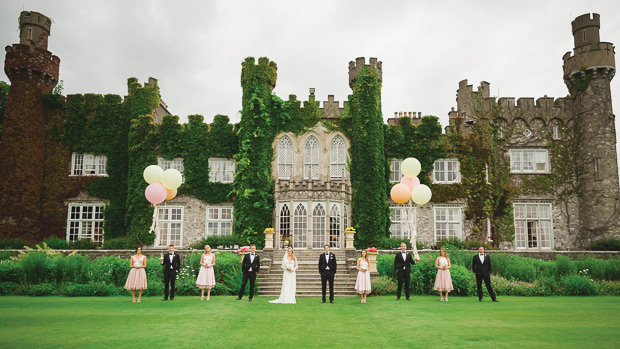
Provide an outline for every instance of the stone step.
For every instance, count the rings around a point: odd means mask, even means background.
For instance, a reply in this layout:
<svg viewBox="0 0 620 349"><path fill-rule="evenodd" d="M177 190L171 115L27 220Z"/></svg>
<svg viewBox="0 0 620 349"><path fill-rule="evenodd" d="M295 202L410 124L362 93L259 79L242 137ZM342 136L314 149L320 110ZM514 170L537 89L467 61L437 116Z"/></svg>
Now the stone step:
<svg viewBox="0 0 620 349"><path fill-rule="evenodd" d="M322 297L321 290L315 291L299 291L299 289L296 293L296 297ZM353 297L359 295L354 291L340 291L334 290L334 297ZM279 297L281 292L265 292L259 291L257 295L267 297ZM326 298L329 297L329 290L326 294Z"/></svg>
<svg viewBox="0 0 620 349"><path fill-rule="evenodd" d="M259 284L261 288L266 287L281 287L282 283L281 281L260 281ZM308 282L306 282L302 284L297 283L297 287L314 287L318 286L320 287L322 283L319 279L318 281ZM354 282L344 281L340 281L336 282L335 280L334 285L336 287L354 287L355 283Z"/></svg>

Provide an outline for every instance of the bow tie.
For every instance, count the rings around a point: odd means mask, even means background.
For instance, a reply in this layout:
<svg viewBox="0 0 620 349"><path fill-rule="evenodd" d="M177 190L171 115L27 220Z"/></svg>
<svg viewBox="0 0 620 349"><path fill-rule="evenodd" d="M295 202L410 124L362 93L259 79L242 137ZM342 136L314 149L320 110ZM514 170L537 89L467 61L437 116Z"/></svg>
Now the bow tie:
<svg viewBox="0 0 620 349"><path fill-rule="evenodd" d="M325 253L326 256L329 256L329 253Z"/></svg>
<svg viewBox="0 0 620 349"><path fill-rule="evenodd" d="M253 252L251 255L250 253L250 256L254 256Z"/></svg>

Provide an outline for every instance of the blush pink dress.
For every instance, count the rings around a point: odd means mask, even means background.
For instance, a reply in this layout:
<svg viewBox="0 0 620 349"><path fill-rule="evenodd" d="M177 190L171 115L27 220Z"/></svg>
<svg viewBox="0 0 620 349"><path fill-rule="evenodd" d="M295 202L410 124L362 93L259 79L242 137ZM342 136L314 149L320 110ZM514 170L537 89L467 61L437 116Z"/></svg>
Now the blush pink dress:
<svg viewBox="0 0 620 349"><path fill-rule="evenodd" d="M450 291L454 290L451 278L450 269L443 270L438 268L434 286L434 290L439 291ZM448 262L446 257L440 257L439 262L439 266L448 266Z"/></svg>
<svg viewBox="0 0 620 349"><path fill-rule="evenodd" d="M201 266L199 273L197 277L196 286L202 289L212 289L215 285L214 267L207 268ZM203 263L208 265L212 264L213 260L211 255L203 254Z"/></svg>
<svg viewBox="0 0 620 349"><path fill-rule="evenodd" d="M355 290L359 293L370 293L371 289L370 272L370 267L368 263L363 259L360 263L360 268L366 271L358 271L357 280L356 279Z"/></svg>
<svg viewBox="0 0 620 349"><path fill-rule="evenodd" d="M131 268L125 284L124 288L128 290L142 290L147 289L147 280L146 273L144 268ZM132 265L137 266L143 266L146 262L146 256L142 256L142 258L138 259L133 256L132 255L131 260Z"/></svg>

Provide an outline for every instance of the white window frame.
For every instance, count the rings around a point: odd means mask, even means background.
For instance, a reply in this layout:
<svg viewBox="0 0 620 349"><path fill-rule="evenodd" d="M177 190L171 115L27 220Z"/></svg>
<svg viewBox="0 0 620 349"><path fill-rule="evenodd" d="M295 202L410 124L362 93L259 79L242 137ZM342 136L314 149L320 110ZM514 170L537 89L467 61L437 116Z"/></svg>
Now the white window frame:
<svg viewBox="0 0 620 349"><path fill-rule="evenodd" d="M559 130L559 126L555 125L554 125L552 129L552 139L555 140L559 140L560 138Z"/></svg>
<svg viewBox="0 0 620 349"><path fill-rule="evenodd" d="M29 27L27 29L27 39L29 40L33 40L33 28Z"/></svg>
<svg viewBox="0 0 620 349"><path fill-rule="evenodd" d="M407 219L409 207L407 206L392 204L390 207L390 237L398 239L404 239L411 240L411 233L412 233L407 225L408 223ZM417 206L414 205L412 213L413 217L413 222L415 228L417 224ZM395 235L395 230L397 232Z"/></svg>
<svg viewBox="0 0 620 349"><path fill-rule="evenodd" d="M322 202L313 203L312 218L312 248L317 249L323 248L326 243L327 222L328 212L326 209L326 203ZM317 211L322 215L316 215Z"/></svg>
<svg viewBox="0 0 620 349"><path fill-rule="evenodd" d="M433 219L434 237L434 241L437 242L442 239L448 239L452 237L457 238L462 240L463 232L462 206L458 205L433 205ZM446 212L446 219L442 220L438 219L438 212L441 210L449 210L456 213L456 219L450 220L448 217L448 212ZM438 224L446 224L446 232L445 236L438 237ZM451 226L457 226L457 232L454 236L450 236L449 231Z"/></svg>
<svg viewBox="0 0 620 349"><path fill-rule="evenodd" d="M234 159L218 158L209 158L208 162L209 164L209 182L231 183L233 182L236 169L236 164ZM222 166L224 166L222 170ZM228 175L226 174L228 171Z"/></svg>
<svg viewBox="0 0 620 349"><path fill-rule="evenodd" d="M290 179L293 175L293 168L294 146L292 140L288 136L284 136L278 143L277 150L277 166L278 175L277 173L279 179Z"/></svg>
<svg viewBox="0 0 620 349"><path fill-rule="evenodd" d="M547 149L509 149L511 173L520 174L535 174L540 173L545 174L549 173L549 158ZM524 161L527 155L527 159L532 161ZM543 166L545 168L538 169Z"/></svg>
<svg viewBox="0 0 620 349"><path fill-rule="evenodd" d="M346 166L347 152L346 143L342 137L336 135L331 142L330 149L330 178L344 178L346 175Z"/></svg>
<svg viewBox="0 0 620 349"><path fill-rule="evenodd" d="M71 171L70 176L108 176L106 167L107 163L107 157L104 155L95 155L88 153L75 153L75 151L72 155L71 164Z"/></svg>
<svg viewBox="0 0 620 349"><path fill-rule="evenodd" d="M66 235L66 240L72 242L87 238L99 245L103 244L104 229L103 231L104 212L105 204L101 202L89 202L87 203L79 202L69 203L68 208ZM77 229L77 234L72 234L72 229ZM88 225L91 231L87 232L84 231ZM88 207L90 212L85 212L84 208ZM84 217L84 215L88 215L89 213L91 217ZM99 227L100 231L97 231L97 227ZM79 208L76 210L73 208Z"/></svg>
<svg viewBox="0 0 620 349"><path fill-rule="evenodd" d="M328 237L328 243L331 248L340 248L342 232L347 228L345 226L343 229L343 223L347 219L342 220L341 213L342 211L339 203L331 203L330 205L327 223L328 225L327 229ZM336 237L334 240L334 235Z"/></svg>
<svg viewBox="0 0 620 349"><path fill-rule="evenodd" d="M317 138L311 135L304 144L304 179L320 179L320 144ZM311 144L312 141L315 144Z"/></svg>
<svg viewBox="0 0 620 349"><path fill-rule="evenodd" d="M292 226L291 232L292 244L294 248L307 248L308 242L308 236L309 224L313 224L309 221L309 217L307 203L299 202L294 202L294 210L291 212L292 216ZM301 206L305 215L297 215L297 209Z"/></svg>
<svg viewBox="0 0 620 349"><path fill-rule="evenodd" d="M234 208L231 204L230 206L207 206L206 211L205 237L214 236L228 236L232 235L233 224L234 220ZM229 232L224 233L223 225L230 224ZM225 212L227 212L230 211L230 218L223 218ZM212 232L210 225L214 225L216 231ZM214 218L212 213L216 213Z"/></svg>
<svg viewBox="0 0 620 349"><path fill-rule="evenodd" d="M184 171L184 167L183 158L174 158L171 160L167 160L162 157L158 157L158 166L160 166L164 171L168 169L175 169L179 171L182 175L182 179L183 183L185 182Z"/></svg>
<svg viewBox="0 0 620 349"><path fill-rule="evenodd" d="M513 203L513 212L515 232L515 237L514 244L516 249L525 249L548 250L553 249L554 244L553 215L553 207L551 202L540 202L524 201ZM541 218L541 207L547 207L548 217ZM532 228L536 230L535 236L530 236L528 223L532 223ZM549 229L547 236L544 236L543 225ZM522 206L522 210L517 209ZM517 211L521 211L518 215ZM534 215L537 217L529 217ZM546 243L546 246L541 246ZM543 222L546 224L541 224Z"/></svg>
<svg viewBox="0 0 620 349"><path fill-rule="evenodd" d="M284 239L292 237L292 227L293 229L292 223L293 215L290 208L291 205L288 203L282 203L279 208L278 223L279 230L278 231L280 235L280 247L283 248L284 246ZM289 215L283 215L285 206Z"/></svg>
<svg viewBox="0 0 620 349"><path fill-rule="evenodd" d="M158 214L158 226L159 232L157 238L158 247L164 247L170 245L170 241L171 232L169 228L169 224L176 223L180 223L180 235L178 244L174 243L173 245L176 247L183 247L184 223L184 206L159 206L157 214ZM172 210L176 209L180 209L180 219L174 220L171 219L172 215ZM162 210L169 210L168 215L169 219L163 219L161 215Z"/></svg>
<svg viewBox="0 0 620 349"><path fill-rule="evenodd" d="M401 168L403 160L404 159L391 159L390 162L390 182L393 183L398 183L402 180Z"/></svg>
<svg viewBox="0 0 620 349"><path fill-rule="evenodd" d="M437 159L433 165L433 183L438 184L444 184L461 183L460 164L459 159ZM447 180L450 174L455 177L451 180ZM444 180L439 180L437 176L443 175ZM448 170L448 166L452 166L452 171Z"/></svg>

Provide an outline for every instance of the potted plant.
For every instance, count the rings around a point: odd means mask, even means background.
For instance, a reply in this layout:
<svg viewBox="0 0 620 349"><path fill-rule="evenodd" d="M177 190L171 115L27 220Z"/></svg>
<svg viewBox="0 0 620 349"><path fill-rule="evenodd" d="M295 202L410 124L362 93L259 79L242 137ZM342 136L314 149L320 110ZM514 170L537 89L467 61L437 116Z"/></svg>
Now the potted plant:
<svg viewBox="0 0 620 349"><path fill-rule="evenodd" d="M245 254L249 253L250 250L249 247L243 247L241 248L236 252L241 255L245 255Z"/></svg>
<svg viewBox="0 0 620 349"><path fill-rule="evenodd" d="M370 263L370 272L372 273L376 273L378 272L376 267L377 265L377 260L378 252L377 248L373 246L367 249L367 256Z"/></svg>

